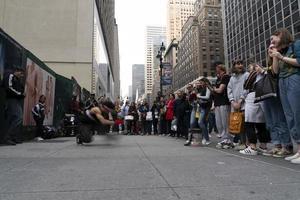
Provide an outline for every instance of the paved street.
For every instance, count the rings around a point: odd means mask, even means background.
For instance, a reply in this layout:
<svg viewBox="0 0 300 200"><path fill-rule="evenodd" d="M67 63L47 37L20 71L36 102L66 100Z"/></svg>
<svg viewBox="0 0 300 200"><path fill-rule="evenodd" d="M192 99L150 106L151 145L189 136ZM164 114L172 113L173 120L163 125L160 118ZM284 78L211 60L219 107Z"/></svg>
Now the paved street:
<svg viewBox="0 0 300 200"><path fill-rule="evenodd" d="M68 200L127 200L171 200L182 199L187 200L191 199L220 200L268 200L300 200L300 166L291 164L281 159L269 158L260 156L256 157L244 157L233 151L215 149L213 145L206 147L183 147L184 141L168 137L150 136L120 136L112 138L98 136L92 144L85 146L77 146L72 138L59 138L38 143L34 142L28 142L15 146L0 146L0 200L57 200L61 199Z"/></svg>

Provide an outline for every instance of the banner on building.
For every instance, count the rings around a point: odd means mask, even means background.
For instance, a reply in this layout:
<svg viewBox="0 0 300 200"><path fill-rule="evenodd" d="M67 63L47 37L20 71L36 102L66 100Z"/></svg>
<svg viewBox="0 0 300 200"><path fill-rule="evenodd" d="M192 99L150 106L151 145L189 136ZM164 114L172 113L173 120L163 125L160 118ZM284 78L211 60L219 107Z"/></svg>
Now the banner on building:
<svg viewBox="0 0 300 200"><path fill-rule="evenodd" d="M172 65L169 63L163 63L162 78L162 85L166 86L168 85L172 85Z"/></svg>
<svg viewBox="0 0 300 200"><path fill-rule="evenodd" d="M41 95L46 95L45 112L45 116L44 125L52 125L53 123L54 104L55 88L55 84L56 80L55 77L43 69L37 64L29 58L27 58L26 69L26 77L25 92L26 96L24 100L24 104L23 125L26 126L36 125L32 116L31 110L34 106L38 102Z"/></svg>

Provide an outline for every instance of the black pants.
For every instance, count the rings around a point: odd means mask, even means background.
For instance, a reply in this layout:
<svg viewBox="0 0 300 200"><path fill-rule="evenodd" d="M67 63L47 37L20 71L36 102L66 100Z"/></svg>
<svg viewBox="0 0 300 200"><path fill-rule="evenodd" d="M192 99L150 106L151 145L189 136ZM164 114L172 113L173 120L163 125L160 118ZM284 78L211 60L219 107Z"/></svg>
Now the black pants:
<svg viewBox="0 0 300 200"><path fill-rule="evenodd" d="M38 118L34 118L36 125L36 130L35 137L42 137L43 133L43 127L44 129L43 124L44 119Z"/></svg>
<svg viewBox="0 0 300 200"><path fill-rule="evenodd" d="M271 140L269 132L266 129L265 123L253 123L247 122L244 124L245 132L246 133L249 143L256 144L257 142L257 138L260 143L267 143Z"/></svg>
<svg viewBox="0 0 300 200"><path fill-rule="evenodd" d="M160 134L166 134L166 123L167 123L165 119L163 118L164 119L160 119L159 128L160 126Z"/></svg>
<svg viewBox="0 0 300 200"><path fill-rule="evenodd" d="M154 118L152 122L153 124L153 129L154 135L157 135L158 133L158 119L156 119Z"/></svg>
<svg viewBox="0 0 300 200"><path fill-rule="evenodd" d="M166 134L171 134L173 137L174 134L172 130L171 131L171 126L172 120L166 120Z"/></svg>
<svg viewBox="0 0 300 200"><path fill-rule="evenodd" d="M182 116L181 116L177 118L177 132L176 136L178 137L182 137L183 135L187 140L188 132L188 127L189 127L187 123L186 122L185 118Z"/></svg>

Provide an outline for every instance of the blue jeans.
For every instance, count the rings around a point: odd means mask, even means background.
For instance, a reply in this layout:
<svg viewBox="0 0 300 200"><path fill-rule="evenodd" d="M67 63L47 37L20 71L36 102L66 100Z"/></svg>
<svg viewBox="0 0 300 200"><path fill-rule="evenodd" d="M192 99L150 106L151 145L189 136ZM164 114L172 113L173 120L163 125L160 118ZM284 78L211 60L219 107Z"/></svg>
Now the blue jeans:
<svg viewBox="0 0 300 200"><path fill-rule="evenodd" d="M275 145L285 145L283 146L291 145L291 140L288 129L285 116L283 110L281 103L279 98L272 98L265 100L263 103L263 109L266 122L266 126L270 133L272 142Z"/></svg>
<svg viewBox="0 0 300 200"><path fill-rule="evenodd" d="M288 77L279 79L279 88L281 101L290 134L297 144L300 144L300 102L299 104L300 96L300 75L296 74L295 74Z"/></svg>
<svg viewBox="0 0 300 200"><path fill-rule="evenodd" d="M207 118L209 109L205 108L201 108L200 111L200 117L198 121L199 126L201 129L203 138L207 141L209 141L209 137L207 125Z"/></svg>
<svg viewBox="0 0 300 200"><path fill-rule="evenodd" d="M195 128L196 126L196 122L197 118L196 120L195 115L196 112L194 108L191 112L190 119L190 124L189 128Z"/></svg>
<svg viewBox="0 0 300 200"><path fill-rule="evenodd" d="M200 109L200 117L199 119L195 118L195 113L196 113L195 109L192 110L190 120L190 128L194 128L198 125L201 129L203 138L208 141L209 141L209 137L207 125L208 124L207 119L207 117L209 109L201 108Z"/></svg>

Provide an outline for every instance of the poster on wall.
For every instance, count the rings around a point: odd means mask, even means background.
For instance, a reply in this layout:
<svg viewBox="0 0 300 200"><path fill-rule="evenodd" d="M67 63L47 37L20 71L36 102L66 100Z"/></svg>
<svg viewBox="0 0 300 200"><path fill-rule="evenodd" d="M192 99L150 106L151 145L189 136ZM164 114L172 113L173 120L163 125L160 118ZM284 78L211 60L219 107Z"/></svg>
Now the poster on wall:
<svg viewBox="0 0 300 200"><path fill-rule="evenodd" d="M162 85L166 86L167 85L172 85L172 65L169 63L163 63L162 79Z"/></svg>
<svg viewBox="0 0 300 200"><path fill-rule="evenodd" d="M35 125L34 119L33 119L31 111L33 107L37 104L41 95L46 95L45 112L45 116L44 125L52 125L53 123L54 102L55 90L55 77L43 69L29 58L27 58L26 71L26 77L25 92L26 96L24 100L24 104L23 125L26 126L30 126Z"/></svg>

